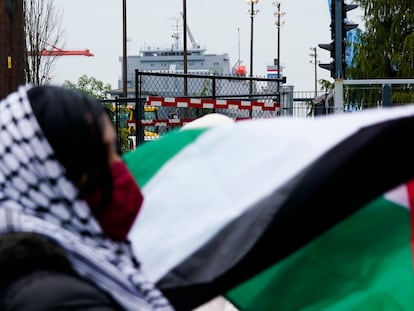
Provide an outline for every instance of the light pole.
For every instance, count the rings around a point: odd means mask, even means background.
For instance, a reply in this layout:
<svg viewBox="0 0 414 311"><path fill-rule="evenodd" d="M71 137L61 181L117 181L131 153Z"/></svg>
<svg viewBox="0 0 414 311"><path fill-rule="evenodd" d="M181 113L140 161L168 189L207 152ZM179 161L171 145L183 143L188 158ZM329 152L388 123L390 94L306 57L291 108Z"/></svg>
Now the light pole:
<svg viewBox="0 0 414 311"><path fill-rule="evenodd" d="M187 44L187 9L186 0L183 0L183 70L185 75L187 75L188 71L188 65ZM185 76L184 79L184 96L187 96L188 94L187 76Z"/></svg>
<svg viewBox="0 0 414 311"><path fill-rule="evenodd" d="M285 16L285 12L281 12L281 3L278 1L273 1L272 4L273 5L277 8L277 12L273 13L277 18L277 19L275 23L277 27L277 68L278 72L277 77L278 77L277 86L278 102L280 102L280 86L281 68L280 63L281 65L280 58L280 31L281 27L284 23L281 22L281 16Z"/></svg>
<svg viewBox="0 0 414 311"><path fill-rule="evenodd" d="M308 55L314 58L309 62L314 64L314 85L315 99L317 96L317 64L319 63L317 57L318 56L317 52L317 48L316 47L312 47L309 49L313 52Z"/></svg>
<svg viewBox="0 0 414 311"><path fill-rule="evenodd" d="M253 44L254 32L253 28L254 20L255 15L260 11L254 9L254 5L258 3L260 1L258 0L244 0L247 2L246 3L250 5L250 9L247 11L250 15L251 24L250 43L250 78L254 77L253 76ZM252 95L253 91L253 80L250 80L250 96Z"/></svg>
<svg viewBox="0 0 414 311"><path fill-rule="evenodd" d="M122 95L123 93L123 97L127 97L127 30L126 21L127 17L126 12L126 0L123 0L122 4L123 12L123 51L122 70L123 90Z"/></svg>
<svg viewBox="0 0 414 311"><path fill-rule="evenodd" d="M248 11L249 15L250 13L251 24L250 43L250 77L253 77L253 43L254 33L253 29L254 19L255 15L260 11L254 9L254 5L258 3L260 1L258 0L246 0L246 2L250 5L250 9Z"/></svg>

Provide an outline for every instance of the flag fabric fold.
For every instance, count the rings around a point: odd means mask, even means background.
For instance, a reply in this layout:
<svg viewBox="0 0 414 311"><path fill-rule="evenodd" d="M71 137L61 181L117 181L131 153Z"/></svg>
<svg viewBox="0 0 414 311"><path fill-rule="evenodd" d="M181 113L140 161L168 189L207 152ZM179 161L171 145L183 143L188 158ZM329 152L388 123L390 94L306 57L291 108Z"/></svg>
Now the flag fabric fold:
<svg viewBox="0 0 414 311"><path fill-rule="evenodd" d="M242 310L325 310L329 307L346 310L345 297L356 296L360 301L362 310L370 290L377 292L381 290L397 305L404 303L403 299L391 293L388 287L374 287L365 277L371 274L386 283L387 277L379 276L372 267L382 262L384 273L395 274L385 259L386 255L404 258L403 278L407 291L413 290L409 239L410 235L408 210L395 203L391 203L396 215L391 216L383 211L381 199L374 200L389 190L414 177L414 152L409 144L414 139L414 106L405 106L311 119L293 119L283 118L242 121L212 128L192 129L172 133L157 141L146 143L123 157L144 192L144 205L130 233L130 239L145 272L160 288L178 310L190 310L219 295L225 295ZM375 255L364 272L359 271L360 262L356 257L364 250ZM339 271L330 268L339 256L347 262L340 278L333 277ZM398 247L369 249L370 240L376 245L396 240ZM326 293L318 298L305 288L319 288ZM374 231L383 227L381 241L375 240ZM330 234L337 229L342 240ZM345 230L347 222L351 222L353 230ZM312 246L320 240L326 242L323 246ZM331 257L319 258L317 254L331 254ZM362 235L367 238L365 242L357 237ZM307 295L309 299L293 298ZM303 264L298 258L306 258ZM353 275L354 270L362 273ZM366 294L360 288L367 288ZM332 283L341 284L336 288Z"/></svg>
<svg viewBox="0 0 414 311"><path fill-rule="evenodd" d="M296 252L239 285L226 293L226 297L242 310L359 310L412 310L414 306L414 281L409 242L410 231L408 209L386 197L381 197L367 205ZM399 191L404 196L405 187L400 187Z"/></svg>

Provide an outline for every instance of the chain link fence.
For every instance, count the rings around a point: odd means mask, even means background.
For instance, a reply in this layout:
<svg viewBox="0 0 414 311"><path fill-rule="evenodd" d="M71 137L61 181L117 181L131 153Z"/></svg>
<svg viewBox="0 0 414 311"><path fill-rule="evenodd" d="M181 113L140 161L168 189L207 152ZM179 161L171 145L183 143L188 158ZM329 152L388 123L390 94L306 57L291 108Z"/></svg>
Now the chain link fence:
<svg viewBox="0 0 414 311"><path fill-rule="evenodd" d="M135 88L129 91L127 98L117 98L101 101L112 110L112 118L118 131L119 143L119 149L121 153L133 148L146 141L157 139L191 121L209 113L221 113L235 120L254 118L294 117L317 117L335 113L334 96L333 92L328 90L315 92L307 91L300 92L294 91L293 86L287 85L285 79L235 76L198 75L162 72L142 72L135 70ZM344 97L344 105L340 109L344 112L355 112L363 109L380 108L390 101L394 104L405 104L414 102L413 84L394 85L391 89L385 89L380 85L345 85L343 89Z"/></svg>

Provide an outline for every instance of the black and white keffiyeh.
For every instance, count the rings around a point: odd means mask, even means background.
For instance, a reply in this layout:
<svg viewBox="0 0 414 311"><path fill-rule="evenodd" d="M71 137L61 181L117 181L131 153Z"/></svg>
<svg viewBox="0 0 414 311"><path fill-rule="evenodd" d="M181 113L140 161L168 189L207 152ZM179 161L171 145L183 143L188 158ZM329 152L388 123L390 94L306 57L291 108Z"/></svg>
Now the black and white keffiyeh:
<svg viewBox="0 0 414 311"><path fill-rule="evenodd" d="M55 158L53 151L42 131L33 113L27 95L28 86L23 87L0 102L0 233L9 232L34 232L50 237L63 247L77 272L107 292L127 310L174 310L161 293L139 270L130 247L127 243L117 243L105 238L98 224L86 203L77 199L77 190L64 174L64 168Z"/></svg>

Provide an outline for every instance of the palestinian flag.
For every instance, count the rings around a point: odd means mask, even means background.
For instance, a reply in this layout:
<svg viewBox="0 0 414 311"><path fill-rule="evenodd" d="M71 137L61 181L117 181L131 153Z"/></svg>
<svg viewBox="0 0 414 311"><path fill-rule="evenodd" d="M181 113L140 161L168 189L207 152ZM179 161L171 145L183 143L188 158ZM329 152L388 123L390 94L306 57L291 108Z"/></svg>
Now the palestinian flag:
<svg viewBox="0 0 414 311"><path fill-rule="evenodd" d="M219 295L224 295L242 310L414 310L414 278L410 251L409 192L405 186L390 196L382 195L414 177L414 152L411 145L414 138L414 105L308 119L277 118L242 121L212 128L192 129L174 132L157 141L146 143L123 157L144 192L144 205L130 233L130 239L147 276L157 284L178 310L190 310Z"/></svg>

